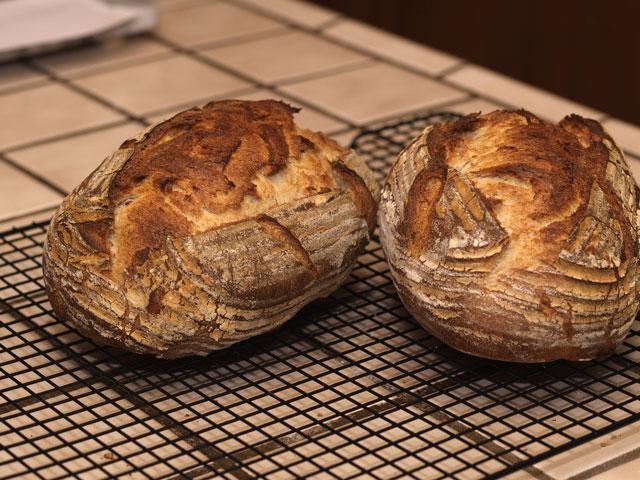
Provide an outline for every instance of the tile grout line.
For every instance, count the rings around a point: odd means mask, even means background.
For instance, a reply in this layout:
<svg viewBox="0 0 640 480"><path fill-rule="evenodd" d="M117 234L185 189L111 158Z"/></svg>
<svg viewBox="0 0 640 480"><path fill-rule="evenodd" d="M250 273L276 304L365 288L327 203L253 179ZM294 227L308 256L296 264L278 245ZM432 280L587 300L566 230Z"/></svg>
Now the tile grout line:
<svg viewBox="0 0 640 480"><path fill-rule="evenodd" d="M477 90L455 83L443 76L444 77L438 79L438 81L448 86L465 92L476 97L513 109L522 108L521 105L515 105L511 103L507 103L503 100L496 97L491 94ZM512 77L505 76L508 80L522 83L527 88L533 90L537 90L545 95L552 95L559 98L562 98L567 101L592 110L596 110L595 108L567 98L564 98L554 93L524 82ZM459 69L454 69L454 71L446 74L449 75L461 70L465 67L472 66L482 66L468 62ZM539 117L547 121L555 123L551 118L539 113L534 113ZM566 116L570 114L574 112L567 112ZM597 121L605 117L598 117Z"/></svg>
<svg viewBox="0 0 640 480"><path fill-rule="evenodd" d="M403 123L412 119L416 119L433 114L441 114L454 113L444 110L449 106L453 106L459 103L464 103L473 99L473 97L465 97L459 99L444 101L446 102L434 104L428 107L421 107L415 110L409 110L399 114L393 114L389 116L382 117L366 122L355 128L365 131L370 130L376 131L382 123L393 126L396 123ZM393 142L402 149L405 145L398 144L397 142Z"/></svg>
<svg viewBox="0 0 640 480"><path fill-rule="evenodd" d="M151 63L171 57L177 52L173 49L166 52L160 52L145 54L139 57L127 58L102 65L97 65L85 70L81 69L74 71L57 73L41 63L41 59L53 55L49 53L43 54L21 60L21 64L35 72L45 75L45 78L27 82L4 88L0 88L0 97L39 88L45 86L52 81L56 83L70 82L97 74L111 73L129 67ZM199 49L205 50L234 45L266 38L276 37L287 33L286 26L282 28L265 32L253 33L244 36L193 45ZM145 38L162 44L164 39L161 35L154 32L139 34L139 38ZM88 42L76 48L87 48L101 46L100 42Z"/></svg>
<svg viewBox="0 0 640 480"><path fill-rule="evenodd" d="M0 87L0 96L12 94L44 86L50 81L61 83L68 83L80 78L96 74L112 72L140 64L151 63L169 57L177 51L174 47L173 51L145 54L138 58L127 58L115 61L110 64L94 66L93 68L75 73L71 71L67 78L41 64L38 60L57 54L51 52L39 54L32 57L15 60L35 73L45 74L45 78L37 79L5 88ZM261 32L255 32L223 39L194 44L188 48L198 50L205 50L245 43L266 38L276 37L288 33L288 29L305 30L300 25L293 23L280 21L284 26ZM152 31L138 35L139 38L146 38L162 43L167 40L161 34ZM75 49L89 48L99 46L104 42L98 41L86 41L76 46ZM244 4L237 4L232 2L231 4L255 12L253 9ZM204 2L202 4L181 8L174 11L185 10L208 4ZM120 108L110 104L106 106L116 109ZM94 96L91 96L93 100L101 101ZM264 16L262 11L257 12Z"/></svg>
<svg viewBox="0 0 640 480"><path fill-rule="evenodd" d="M375 54L368 50L338 38L331 36L324 31L328 26L335 25L350 18L342 14L338 14L338 17L326 22L330 25L311 28L305 25L293 23L289 20L285 22L290 26L321 38L334 44L351 50L360 54L371 58L374 60L385 62L419 75L434 80L438 80L437 76L398 61L392 57L382 54ZM245 8L261 15L277 21L283 21L281 17L271 11L263 10L246 4L242 1L241 5ZM223 0L228 4L228 0ZM233 3L235 6L239 3Z"/></svg>
<svg viewBox="0 0 640 480"><path fill-rule="evenodd" d="M433 79L443 82L446 77L468 66L473 64L467 60L462 59L457 63L439 72Z"/></svg>
<svg viewBox="0 0 640 480"><path fill-rule="evenodd" d="M509 452L486 436L475 431L473 427L441 410L436 406L425 400L423 396L442 390L438 387L441 383L445 386L458 385L460 376L443 380L436 386L424 386L412 392L406 392L399 388L393 386L387 381L378 379L373 372L351 361L333 349L319 342L314 338L305 334L301 338L330 354L340 362L346 365L351 369L356 368L367 372L366 377L370 379L374 385L379 386L403 399L399 404L402 406L414 406L433 418L442 422L448 422L443 427L448 427L471 440L479 450L487 450L493 454L500 454L512 467L517 465L517 462L527 462L527 460L519 458L516 454ZM521 469L525 470L540 480L551 480L544 472L533 466L526 464ZM390 402L397 407L398 403L388 400L382 402ZM418 402L417 398L422 398Z"/></svg>
<svg viewBox="0 0 640 480"><path fill-rule="evenodd" d="M244 34L216 40L208 40L200 42L196 42L183 46L166 37L160 33L152 31L147 34L152 36L155 40L177 45L181 48L191 50L195 52L212 50L241 45L261 40L276 38L288 34L292 30L296 30L295 26L284 25L280 27L274 27L273 29Z"/></svg>
<svg viewBox="0 0 640 480"><path fill-rule="evenodd" d="M328 68L323 70L310 73L305 73L273 81L274 88L286 87L286 86L311 80L320 79L340 74L359 70L365 68L373 63L371 57L358 60L355 60L346 64Z"/></svg>
<svg viewBox="0 0 640 480"><path fill-rule="evenodd" d="M157 53L149 54L139 57L128 58L108 64L95 66L88 70L78 69L80 70L72 70L68 72L61 72L61 74L55 73L58 78L63 78L67 81L71 82L91 76L96 75L115 72L119 70L155 62L169 58L173 56L173 52L168 51ZM40 65L37 59L33 59L36 65ZM51 78L55 81L57 78ZM47 68L43 64L43 68Z"/></svg>
<svg viewBox="0 0 640 480"><path fill-rule="evenodd" d="M453 84L440 77L441 73L434 75L406 64L386 55L376 54L358 46L332 36L322 30L310 28L304 25L287 23L290 27L304 31L308 33L319 37L334 44L365 56L376 62L385 63L389 64L401 69L428 79L438 82L474 97L482 98L482 94L473 90ZM243 2L242 6L250 10L255 13L280 21L280 17L271 12L253 8ZM360 125L356 124L349 120L339 117L337 118L357 128L362 128L370 121ZM491 100L487 97L485 99L508 108L514 106L499 100ZM332 19L332 23L337 24L349 18L339 14L338 18ZM455 64L461 68L470 63L462 58L459 64ZM272 87L277 90L280 85L276 84ZM388 118L398 117L400 115L394 115ZM309 104L314 108L319 109L313 104ZM374 121L382 121L385 119L377 119ZM213 66L219 67L216 63ZM334 115L330 112L322 111Z"/></svg>
<svg viewBox="0 0 640 480"><path fill-rule="evenodd" d="M147 415L149 420L154 420L171 430L177 437L207 457L212 461L211 465L216 466L239 480L247 480L255 478L243 470L241 465L205 440L201 436L165 414L157 407L146 401L139 393L134 391L112 378L109 372L104 372L85 360L83 356L76 353L56 337L52 337L52 342L69 354L69 358L75 358L85 371L93 373L92 379L99 380L121 394L123 399L128 401ZM21 399L11 408L3 409L0 414L5 414L14 410L21 410L27 406L43 402L43 396L39 394L34 394L29 397ZM35 329L41 328L33 320L3 301L1 303L8 307L7 313L16 317ZM46 399L55 397L67 392L64 386L56 394L56 390L49 390L44 397ZM89 381L82 385L87 388L95 382ZM73 391L78 388L74 386L67 390ZM39 290L44 291L41 286Z"/></svg>
<svg viewBox="0 0 640 480"><path fill-rule="evenodd" d="M376 403L367 407L363 407L330 421L306 428L300 432L295 432L261 444L253 449L244 449L234 455L234 457L241 457L242 460L247 460L257 455L257 452L252 454L256 450L263 454L277 449L283 446L288 446L315 438L320 435L332 432L336 434L342 427L353 425L374 415L401 406L406 406L415 401L412 395L408 394L412 397L409 402L405 401L397 402L390 399ZM340 355L336 360L342 364ZM451 380L441 382L446 384ZM399 399L402 392L397 395ZM198 476L203 473L199 473L195 476ZM172 477L172 480L177 477Z"/></svg>
<svg viewBox="0 0 640 480"><path fill-rule="evenodd" d="M164 107L160 109L148 111L143 114L144 119L148 119L151 117L162 117L164 120L185 110L192 108L197 108L211 102L229 98L234 98L234 96L240 96L252 93L257 87L251 85L246 87L242 87L223 94L194 100L187 103L182 103L169 107ZM148 121L148 127L149 126L161 120Z"/></svg>
<svg viewBox="0 0 640 480"><path fill-rule="evenodd" d="M356 52L373 58L378 61L390 64L396 67L434 81L438 81L444 83L440 77L442 72L435 73L431 73L413 66L405 62L398 60L392 56L381 53L374 53L367 49L334 36L324 31L315 33L324 39L342 47L350 49ZM455 66L447 67L445 71L453 68L459 64L458 62ZM461 59L459 62L468 64L468 61ZM382 33L387 33L384 29Z"/></svg>
<svg viewBox="0 0 640 480"><path fill-rule="evenodd" d="M596 475L606 472L640 458L640 447L636 448L603 463L590 468L579 473L566 478L566 480L587 480Z"/></svg>
<svg viewBox="0 0 640 480"><path fill-rule="evenodd" d="M32 59L28 59L24 62L33 69L47 76L51 81L106 107L126 118L113 122L109 122L105 125L101 125L88 129L56 135L45 139L40 139L20 145L7 148L0 152L0 159L40 183L62 195L66 196L68 192L58 186L54 183L32 170L25 167L14 161L7 158L6 154L17 150L48 143L57 140L71 137L93 131L97 132L109 128L106 125L114 126L126 123L128 120L146 125L149 123L142 117L138 117L125 109L117 106L103 98L77 85L70 80L59 76L54 72L40 65L34 63ZM17 216L17 219L29 214Z"/></svg>
<svg viewBox="0 0 640 480"><path fill-rule="evenodd" d="M187 47L183 47L159 36L158 39L179 53L185 54L198 61L206 65L237 77L252 84L253 88L273 91L278 94L292 99L302 105L315 110L333 119L344 123L353 128L359 128L359 126L351 121L321 107L318 107L306 101L302 101L292 95L281 92L278 89L279 85L276 83L272 84L264 83L233 69L219 63L214 60L204 56L199 52Z"/></svg>
<svg viewBox="0 0 640 480"><path fill-rule="evenodd" d="M302 23L298 23L291 19L283 15L279 15L272 10L264 8L260 8L260 6L240 0L234 1L223 0L225 3L243 8L252 12L272 19L290 26L294 26L305 30L311 33L317 33L320 29L325 28L325 24L330 24L338 22L344 18L348 18L343 14L334 10L335 16L313 27ZM304 4L308 2L300 2Z"/></svg>
<svg viewBox="0 0 640 480"><path fill-rule="evenodd" d="M373 62L386 63L428 79L439 82L468 95L475 97L482 97L478 92L455 85L440 79L438 75L433 75L405 64L385 55L375 54L367 50L326 34L322 28L313 28L284 19L270 11L260 9L244 2L238 3L221 0L228 4L238 6L257 14L267 17L285 24L290 29L302 31L325 40L336 45L364 56ZM279 87L302 81L296 78L291 81L285 80L281 83L265 84L242 73L220 64L206 57L202 58L200 50L181 46L161 36L155 34L157 39L164 42L178 52L187 54L209 65L222 70L258 85L258 88L274 90L280 94ZM372 121L359 124L328 110L323 107L299 98L290 94L286 95L303 105L307 105L328 116L347 124L352 128L363 128ZM324 75L310 74L303 76L304 80L334 75L335 71ZM325 22L331 24L338 24L349 17L339 14L337 18ZM391 116L373 120L377 122L397 117L400 115L391 115ZM493 102L508 108L512 106L501 101ZM352 69L363 68L352 65ZM466 63L465 59L459 62Z"/></svg>
<svg viewBox="0 0 640 480"><path fill-rule="evenodd" d="M358 53L369 56L372 59L382 63L386 63L409 72L434 81L469 95L469 96L489 101L505 108L517 108L517 106L494 97L488 94L463 86L456 84L445 77L466 67L476 65L462 58L460 62L436 74L431 74L386 55L374 54L367 50L341 39L332 36L324 32L317 32L321 37L338 45L352 50ZM541 91L548 93L546 90ZM532 87L528 84L525 85Z"/></svg>
<svg viewBox="0 0 640 480"><path fill-rule="evenodd" d="M145 124L145 119L129 111L125 108L121 107L94 93L78 85L71 79L62 77L45 67L38 65L34 65L34 68L38 68L42 72L50 75L51 79L59 84L68 88L76 93L80 94L91 100L92 100L122 115L130 121L136 121ZM33 64L31 60L27 60L31 64Z"/></svg>
<svg viewBox="0 0 640 480"><path fill-rule="evenodd" d="M11 95L18 94L22 92L47 86L51 82L51 78L44 78L31 82L22 82L10 87L6 87L0 90L0 98Z"/></svg>
<svg viewBox="0 0 640 480"><path fill-rule="evenodd" d="M155 406L149 403L136 392L106 375L87 361L81 356L70 350L65 344L56 338L51 340L64 350L70 353L70 358L76 358L81 365L95 376L101 376L105 383L118 392L126 399L146 414L149 420L155 420L173 432L181 440L185 442L209 458L213 464L218 466L239 480L248 480L254 478L243 470L241 465L205 440L198 434L167 416ZM10 309L21 317L23 321L35 328L39 327L28 317L13 309Z"/></svg>
<svg viewBox="0 0 640 480"><path fill-rule="evenodd" d="M186 10L196 7L204 5L208 5L214 3L219 0L199 0L199 3L194 3L194 5L187 4L182 6L178 1L176 5L172 5L171 7L167 6L163 7L159 7L159 13L169 13Z"/></svg>
<svg viewBox="0 0 640 480"><path fill-rule="evenodd" d="M38 173L16 162L10 158L11 152L33 147L64 139L82 135L88 133L99 131L126 123L126 120L87 129L71 132L14 146L6 149L0 152L0 162L1 162L19 171L46 188L60 194L65 197L69 192L54 183ZM0 217L0 223L16 220L57 208L57 204L49 207L37 207L31 210L15 215L10 214Z"/></svg>
<svg viewBox="0 0 640 480"><path fill-rule="evenodd" d="M333 43L371 57L376 60L393 65L397 67L421 76L438 82L455 89L509 108L516 108L517 106L507 103L488 94L462 86L448 80L446 77L468 66L480 65L475 64L463 58L457 63L437 73L432 74L389 56L384 54L375 54L364 48L333 36L323 31L319 31L317 34ZM528 88L537 89L546 94L557 95L549 91L521 81L510 76L506 76L507 78L524 84ZM569 99L568 100L582 106L596 110L595 108ZM600 112L604 115L598 119L615 118L604 112ZM377 27L366 24L367 26L375 28ZM341 18L334 23L338 24ZM383 33L387 33L383 29Z"/></svg>
<svg viewBox="0 0 640 480"><path fill-rule="evenodd" d="M132 121L127 119L119 119L96 126L79 129L42 138L26 142L8 147L0 151L0 154L4 153L5 155L10 154L16 151L27 149L44 145L46 144L64 140L88 134L99 132L99 131L124 125L126 123Z"/></svg>
<svg viewBox="0 0 640 480"><path fill-rule="evenodd" d="M154 363L154 359L144 359L136 363L135 360L140 360L138 354L127 353L117 359L122 363L126 363L128 367L121 366L105 370L97 369L100 373L89 378L75 381L59 387L55 386L47 390L17 399L10 404L0 405L0 416L18 409L38 403L43 398L53 398L69 391L74 391L101 381L105 382L103 377L113 377L125 372L147 368ZM247 344L243 349L239 346L233 350L219 351L192 361L189 364L191 368L207 363L215 358L216 361L229 361L228 356L244 352L245 348L250 348ZM18 312L6 301L0 299L0 305L6 306L6 311L0 313L12 316L17 320L23 320L24 316ZM169 381L154 383L154 387L162 387L168 385ZM140 378L140 373L126 379L130 382ZM38 294L46 296L45 290L41 287ZM239 371L244 374L252 370L246 369ZM45 234L46 224L40 226ZM133 364L128 364L129 357L134 360ZM46 313L51 314L51 309L44 309ZM220 379L227 380L226 376ZM36 296L35 291L31 296ZM35 304L39 302L32 300ZM168 371L172 371L169 367Z"/></svg>
<svg viewBox="0 0 640 480"><path fill-rule="evenodd" d="M8 158L4 154L0 152L0 159L6 164L34 179L40 183L64 197L68 194L68 192L51 182L42 176L28 169L12 160ZM1 217L0 221L2 221Z"/></svg>
<svg viewBox="0 0 640 480"><path fill-rule="evenodd" d="M314 27L309 27L311 32L317 35L321 35L324 30L340 23L344 20L348 20L350 18L343 14L338 12L336 17L328 20L323 23L321 23Z"/></svg>
<svg viewBox="0 0 640 480"><path fill-rule="evenodd" d="M3 224L7 222L16 220L17 221L33 215L43 214L50 211L52 216L57 206L52 206L50 207L37 208L33 210L26 213L20 213L19 215L15 215L1 218L0 220L0 224ZM30 226L27 224L25 225L17 225L13 228L20 228ZM8 227L8 231L10 231L12 227ZM41 223L35 221L32 223ZM6 233L7 229L4 230L6 231L1 233Z"/></svg>

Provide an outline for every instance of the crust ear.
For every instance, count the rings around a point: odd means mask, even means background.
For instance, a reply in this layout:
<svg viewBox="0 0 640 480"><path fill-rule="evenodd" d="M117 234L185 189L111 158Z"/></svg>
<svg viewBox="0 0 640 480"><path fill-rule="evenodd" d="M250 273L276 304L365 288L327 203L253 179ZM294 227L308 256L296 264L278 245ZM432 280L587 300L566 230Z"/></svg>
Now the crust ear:
<svg viewBox="0 0 640 480"><path fill-rule="evenodd" d="M436 188L435 181L430 182L431 188L424 192L422 196L429 199L431 204L424 207L421 212L412 212L424 221L428 221L430 225L418 225L416 220L406 230L417 230L417 226L421 226L421 238L409 243L409 254L415 258L430 256L432 262L440 264L446 268L456 270L484 270L489 268L499 253L503 251L509 240L508 235L470 182L456 170L449 167L443 182ZM420 202L413 202L414 206ZM407 208L408 214L412 210Z"/></svg>

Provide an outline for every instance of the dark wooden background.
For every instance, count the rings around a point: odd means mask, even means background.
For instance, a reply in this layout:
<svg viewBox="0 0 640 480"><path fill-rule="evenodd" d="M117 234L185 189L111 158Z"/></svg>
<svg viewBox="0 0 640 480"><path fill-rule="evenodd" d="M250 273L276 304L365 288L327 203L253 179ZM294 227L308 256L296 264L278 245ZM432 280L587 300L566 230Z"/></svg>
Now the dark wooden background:
<svg viewBox="0 0 640 480"><path fill-rule="evenodd" d="M640 0L373 0L311 0L315 3L334 9L347 15L463 58L600 110L611 115L640 125Z"/></svg>

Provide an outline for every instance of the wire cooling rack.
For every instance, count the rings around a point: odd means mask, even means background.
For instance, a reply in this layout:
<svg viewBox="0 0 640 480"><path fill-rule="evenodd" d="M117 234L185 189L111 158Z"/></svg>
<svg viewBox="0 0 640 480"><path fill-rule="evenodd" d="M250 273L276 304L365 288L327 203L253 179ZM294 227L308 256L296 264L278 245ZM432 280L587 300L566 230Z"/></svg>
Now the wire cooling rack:
<svg viewBox="0 0 640 480"><path fill-rule="evenodd" d="M411 317L397 299L377 237L367 247L348 282L329 298L309 306L279 330L203 358L162 361L95 344L52 316L43 286L40 254L47 224L38 224L0 234L0 477L4 479L105 478L144 479L266 478L347 479L461 479L494 478L524 468L536 477L547 478L532 465L536 462L640 419L640 337L637 323L615 356L598 362L521 365L483 360L458 353L431 337ZM353 145L382 179L399 149L426 126L453 117L448 114L435 114L366 132L355 139Z"/></svg>

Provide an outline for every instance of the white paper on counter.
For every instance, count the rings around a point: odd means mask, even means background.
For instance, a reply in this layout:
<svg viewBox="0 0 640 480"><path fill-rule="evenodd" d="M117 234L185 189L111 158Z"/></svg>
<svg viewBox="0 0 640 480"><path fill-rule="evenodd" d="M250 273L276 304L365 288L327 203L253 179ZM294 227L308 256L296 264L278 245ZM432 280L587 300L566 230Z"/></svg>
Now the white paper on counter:
<svg viewBox="0 0 640 480"><path fill-rule="evenodd" d="M23 54L48 50L81 40L105 34L110 32L131 33L152 27L155 23L156 15L155 6L145 2L112 2L100 0L0 0L0 61Z"/></svg>

